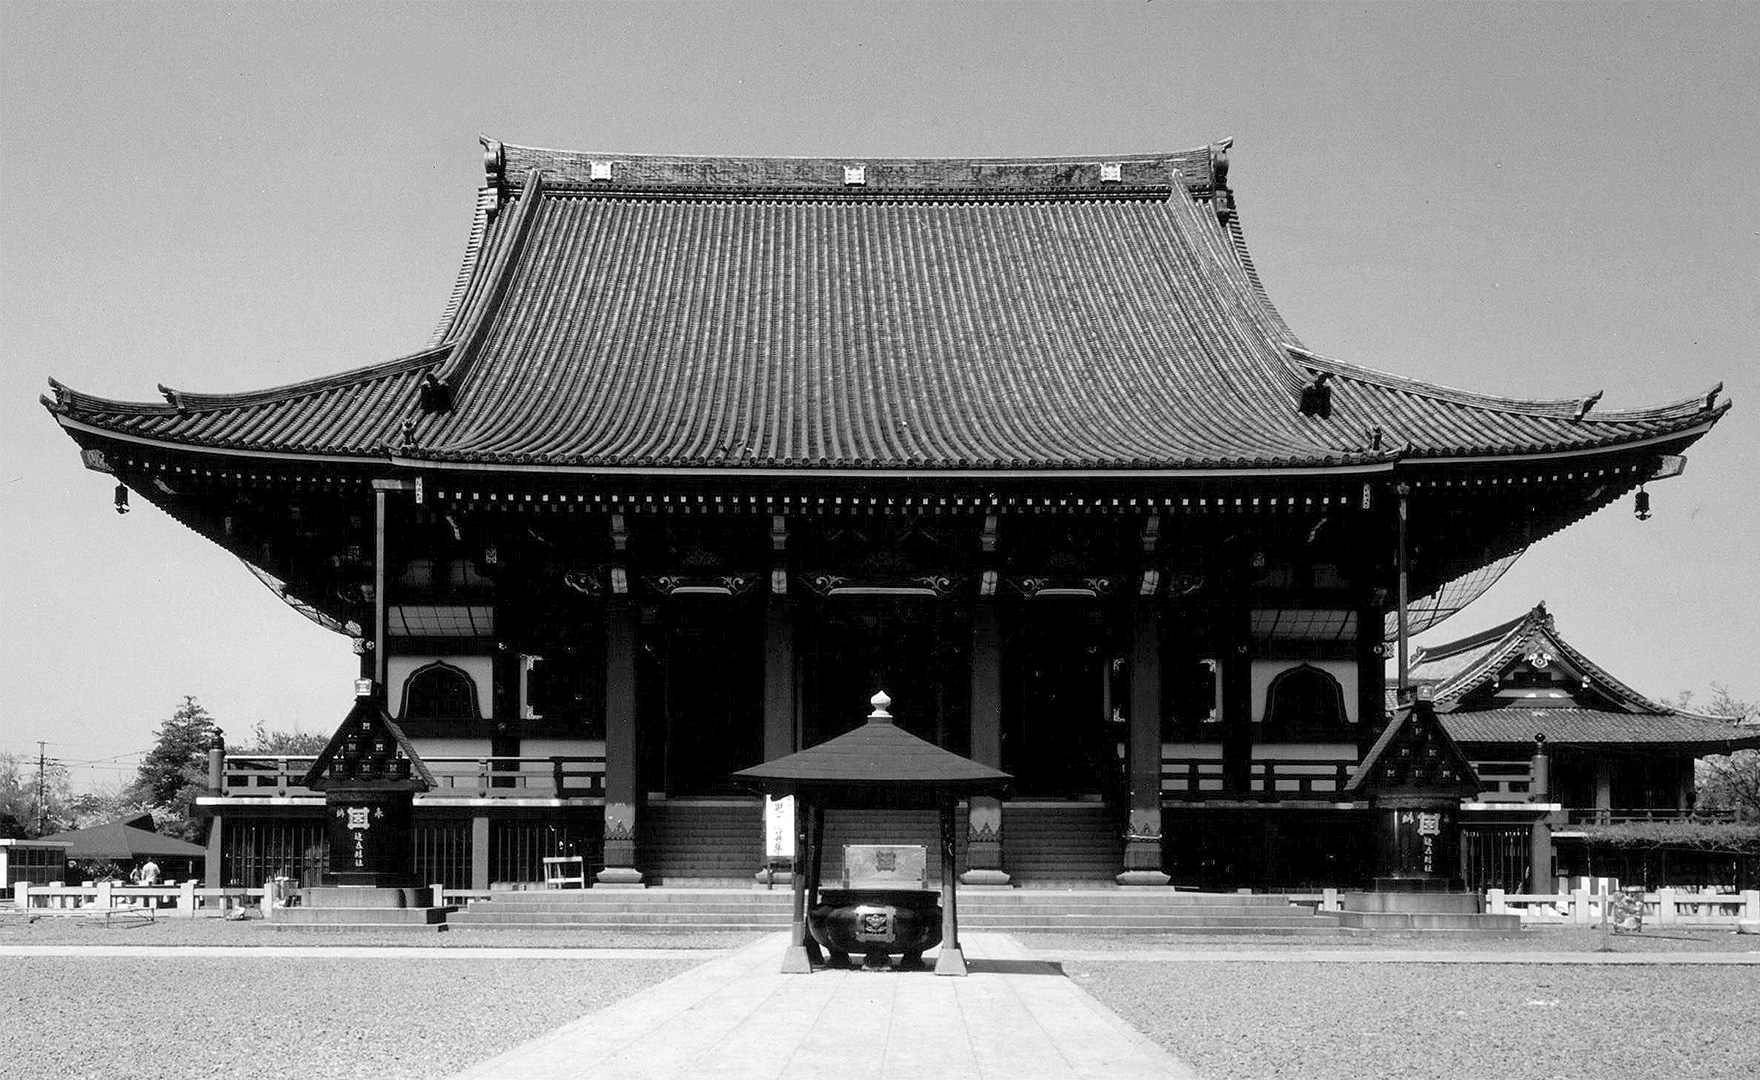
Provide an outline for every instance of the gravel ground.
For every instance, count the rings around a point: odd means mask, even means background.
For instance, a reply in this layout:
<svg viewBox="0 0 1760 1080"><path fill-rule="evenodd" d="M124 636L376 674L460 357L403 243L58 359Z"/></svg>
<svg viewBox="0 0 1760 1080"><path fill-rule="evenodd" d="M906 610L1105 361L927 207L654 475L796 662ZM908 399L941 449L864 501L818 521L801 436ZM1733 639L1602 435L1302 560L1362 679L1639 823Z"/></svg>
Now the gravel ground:
<svg viewBox="0 0 1760 1080"><path fill-rule="evenodd" d="M75 958L57 957L0 958L0 1070L11 1080L130 1077L141 1080L255 1075L386 1080L447 1075L695 966L688 960L520 960L427 958L401 960L238 957Z"/></svg>
<svg viewBox="0 0 1760 1080"><path fill-rule="evenodd" d="M403 946L433 948L504 948L523 947L722 949L737 947L757 939L761 933L630 932L581 929L536 930L530 929L450 928L443 932L406 930L362 931L281 928L258 920L232 921L217 919L161 919L149 924L129 925L119 921L109 925L77 918L41 918L32 923L16 916L0 916L0 945L148 945Z"/></svg>
<svg viewBox="0 0 1760 1080"><path fill-rule="evenodd" d="M1605 1077L1623 1080L1745 1080L1760 1074L1760 1030L1754 1023L1759 980L1753 967L1557 967L1283 963L1074 961L1064 964L1068 976L1210 1080L1297 1078L1320 1080L1483 1080L1578 1080Z"/></svg>
<svg viewBox="0 0 1760 1080"><path fill-rule="evenodd" d="M1058 951L1094 952L1099 951L1176 950L1193 952L1363 950L1394 952L1403 950L1480 952L1594 952L1602 950L1604 941L1598 929L1548 928L1529 930L1513 935L1465 935L1405 933L1308 936L1244 935L1207 936L1170 934L1041 933L1016 935L1025 945L1053 959ZM1609 936L1605 942L1610 953L1690 952L1760 953L1760 936L1740 935L1728 930L1671 930Z"/></svg>
<svg viewBox="0 0 1760 1080"><path fill-rule="evenodd" d="M1131 959L1131 952L1370 949L1395 958L1400 950L1484 952L1593 952L1604 944L1597 931L1555 929L1494 938L1405 935L1317 937L1060 934L1019 935L1030 948L1062 963L1068 976L1211 1080L1409 1078L1529 1080L1594 1077L1724 1080L1760 1075L1760 969L1753 967L1613 967L1277 962ZM429 954L407 960L269 958L240 954L228 957L0 957L0 1038L7 1080L79 1077L204 1077L258 1070L316 1078L443 1076L692 967L691 959L482 959ZM450 947L734 948L757 934L476 929L441 933L294 931L256 922L166 919L150 925L105 927L74 920L0 919L0 945L388 945ZM1612 937L1615 952L1760 952L1760 939L1717 930Z"/></svg>

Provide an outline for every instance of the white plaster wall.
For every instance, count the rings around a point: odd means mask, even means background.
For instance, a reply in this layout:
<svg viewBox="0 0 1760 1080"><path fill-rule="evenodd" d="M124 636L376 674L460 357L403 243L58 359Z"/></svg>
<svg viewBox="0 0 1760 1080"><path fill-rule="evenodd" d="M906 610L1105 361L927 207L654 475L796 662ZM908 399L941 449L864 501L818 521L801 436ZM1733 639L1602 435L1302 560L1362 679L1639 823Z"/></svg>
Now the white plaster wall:
<svg viewBox="0 0 1760 1080"><path fill-rule="evenodd" d="M411 738L418 752L425 758L467 757L471 758L489 756L491 747L490 739L484 738Z"/></svg>
<svg viewBox="0 0 1760 1080"><path fill-rule="evenodd" d="M491 719L493 704L493 657L481 655L456 656L452 655L414 655L387 657L388 706L395 718L401 718L405 683L413 672L436 661L442 661L465 671L475 681L480 715L484 719Z"/></svg>
<svg viewBox="0 0 1760 1080"><path fill-rule="evenodd" d="M1351 742L1327 742L1323 743L1256 743L1252 749L1252 759L1262 761L1295 762L1321 762L1330 763L1342 760L1356 760L1358 756L1355 744Z"/></svg>
<svg viewBox="0 0 1760 1080"><path fill-rule="evenodd" d="M520 743L520 753L522 757L576 756L604 756L606 745L604 739L522 739Z"/></svg>
<svg viewBox="0 0 1760 1080"><path fill-rule="evenodd" d="M1349 722L1357 724L1359 710L1358 689L1359 667L1356 662L1347 660L1277 660L1255 659L1251 662L1251 685L1252 703L1251 718L1254 723L1261 723L1264 719L1269 684L1282 672L1305 664L1326 671L1338 681L1343 693L1346 716Z"/></svg>
<svg viewBox="0 0 1760 1080"><path fill-rule="evenodd" d="M1195 759L1221 761L1224 755L1221 742L1163 742L1162 747L1163 759Z"/></svg>

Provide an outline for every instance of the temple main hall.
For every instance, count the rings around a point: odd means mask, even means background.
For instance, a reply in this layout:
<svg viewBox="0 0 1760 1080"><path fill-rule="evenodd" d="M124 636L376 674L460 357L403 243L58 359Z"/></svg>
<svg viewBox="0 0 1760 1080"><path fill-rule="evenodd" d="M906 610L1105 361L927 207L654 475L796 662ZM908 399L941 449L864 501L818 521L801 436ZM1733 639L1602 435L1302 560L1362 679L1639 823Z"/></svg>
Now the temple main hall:
<svg viewBox="0 0 1760 1080"><path fill-rule="evenodd" d="M1357 886L1375 875L1370 806L1352 779L1370 754L1391 769L1382 676L1413 634L1468 602L1527 546L1666 475L1730 407L1717 387L1645 410L1600 409L1599 395L1534 401L1452 389L1366 368L1306 345L1267 297L1246 242L1224 142L1176 152L1011 159L726 158L553 151L488 141L461 265L431 338L380 364L233 395L162 388L162 402L113 401L55 383L43 403L92 468L230 552L295 610L354 641L363 678L434 779L415 801L411 840L419 880L479 889L542 881L545 858L580 857L590 878L663 884L749 882L766 868L761 801L730 774L855 729L880 690L907 731L1011 775L1009 795L964 800L958 871L990 882L1279 887ZM300 784L311 761L232 754L208 797L210 884L317 875L327 859L323 797ZM847 814L827 822L827 844L934 839L932 816Z"/></svg>

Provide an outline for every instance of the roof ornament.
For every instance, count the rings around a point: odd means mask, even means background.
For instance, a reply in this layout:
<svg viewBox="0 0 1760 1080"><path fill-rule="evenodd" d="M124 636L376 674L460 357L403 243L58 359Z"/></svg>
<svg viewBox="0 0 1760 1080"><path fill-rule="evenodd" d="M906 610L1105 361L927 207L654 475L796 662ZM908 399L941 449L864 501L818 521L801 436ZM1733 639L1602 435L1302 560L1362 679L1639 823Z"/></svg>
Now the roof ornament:
<svg viewBox="0 0 1760 1080"><path fill-rule="evenodd" d="M505 149L501 142L480 134L479 141L484 148L484 163L486 182L489 186L499 188L503 186L505 181Z"/></svg>
<svg viewBox="0 0 1760 1080"><path fill-rule="evenodd" d="M883 689L871 696L870 702L874 709L867 718L870 723L889 723L894 719L888 710L892 700Z"/></svg>
<svg viewBox="0 0 1760 1080"><path fill-rule="evenodd" d="M1330 372L1317 372L1313 383L1303 388L1300 401L1300 411L1306 416L1317 416L1322 419L1329 419L1331 415L1331 390L1327 384L1332 376Z"/></svg>
<svg viewBox="0 0 1760 1080"><path fill-rule="evenodd" d="M1712 410L1716 408L1717 399L1724 388L1724 384L1719 382L1707 392L1703 408L1707 411Z"/></svg>
<svg viewBox="0 0 1760 1080"><path fill-rule="evenodd" d="M398 449L400 453L407 453L416 449L417 445L415 435L416 423L415 419L406 419L401 427Z"/></svg>
<svg viewBox="0 0 1760 1080"><path fill-rule="evenodd" d="M428 414L453 411L454 397L451 386L438 378L432 369L423 374L419 390L419 406L422 412Z"/></svg>
<svg viewBox="0 0 1760 1080"><path fill-rule="evenodd" d="M1384 434L1384 429L1378 425L1370 429L1370 450L1377 452L1382 449Z"/></svg>
<svg viewBox="0 0 1760 1080"><path fill-rule="evenodd" d="M168 387L161 383L157 385L157 390L166 400L170 404L179 411L184 411L187 407L182 393Z"/></svg>
<svg viewBox="0 0 1760 1080"><path fill-rule="evenodd" d="M1587 414L1603 396L1604 390L1598 390L1579 401L1577 405L1573 419L1577 421L1583 420Z"/></svg>

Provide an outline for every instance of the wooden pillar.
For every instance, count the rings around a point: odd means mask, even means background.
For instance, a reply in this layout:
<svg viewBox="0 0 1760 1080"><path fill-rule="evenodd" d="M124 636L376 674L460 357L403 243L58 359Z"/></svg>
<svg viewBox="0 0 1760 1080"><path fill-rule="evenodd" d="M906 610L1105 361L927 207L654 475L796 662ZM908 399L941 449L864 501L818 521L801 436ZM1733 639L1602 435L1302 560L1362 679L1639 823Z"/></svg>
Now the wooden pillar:
<svg viewBox="0 0 1760 1080"><path fill-rule="evenodd" d="M1161 798L1161 673L1158 611L1152 602L1144 601L1131 605L1129 680L1129 752L1130 768L1128 828L1123 871L1115 878L1120 885L1166 885L1171 878L1163 871L1163 840Z"/></svg>
<svg viewBox="0 0 1760 1080"><path fill-rule="evenodd" d="M999 623L995 599L985 596L975 605L973 617L970 681L970 758L982 764L1001 769L1001 647ZM971 796L967 802L967 871L959 878L964 885L1007 886L1011 881L1003 866L1003 833L1001 803L995 796Z"/></svg>
<svg viewBox="0 0 1760 1080"><path fill-rule="evenodd" d="M1604 755L1598 755L1595 760L1595 806L1597 821L1601 823L1608 823L1611 819L1611 811L1613 806L1612 793L1612 760Z"/></svg>
<svg viewBox="0 0 1760 1080"><path fill-rule="evenodd" d="M490 819L485 816L477 816L472 818L471 845L471 889L476 892L487 892L490 888L490 852L491 840Z"/></svg>
<svg viewBox="0 0 1760 1080"><path fill-rule="evenodd" d="M1402 705L1408 700L1409 682L1409 587L1407 537L1409 484L1397 484L1397 604L1397 699Z"/></svg>
<svg viewBox="0 0 1760 1080"><path fill-rule="evenodd" d="M1548 814L1539 814L1530 826L1530 858L1529 893L1534 894L1551 894L1554 890L1552 875L1553 847L1551 826ZM1531 759L1529 802L1549 803L1549 760L1545 749L1544 738L1537 736L1534 754Z"/></svg>
<svg viewBox="0 0 1760 1080"><path fill-rule="evenodd" d="M605 867L595 877L600 885L640 886L643 877L636 865L637 814L641 796L636 701L638 612L634 604L623 598L615 598L607 605L605 703L606 750L604 848Z"/></svg>
<svg viewBox="0 0 1760 1080"><path fill-rule="evenodd" d="M796 751L795 694L796 666L794 648L793 605L786 596L773 594L767 599L764 632L764 684L763 757L768 762Z"/></svg>
<svg viewBox="0 0 1760 1080"><path fill-rule="evenodd" d="M209 819L204 868L204 886L211 889L223 887L225 883L222 877L224 846L223 848L224 818L217 812Z"/></svg>
<svg viewBox="0 0 1760 1080"><path fill-rule="evenodd" d="M782 961L781 972L787 974L812 973L812 963L807 945L811 939L806 920L806 880L811 862L808 849L811 834L808 819L811 809L804 792L795 792L795 849L789 942Z"/></svg>
<svg viewBox="0 0 1760 1080"><path fill-rule="evenodd" d="M968 973L958 935L957 900L957 884L955 864L955 838L957 799L951 795L944 795L940 801L940 818L942 937L935 969L937 975L964 976Z"/></svg>

